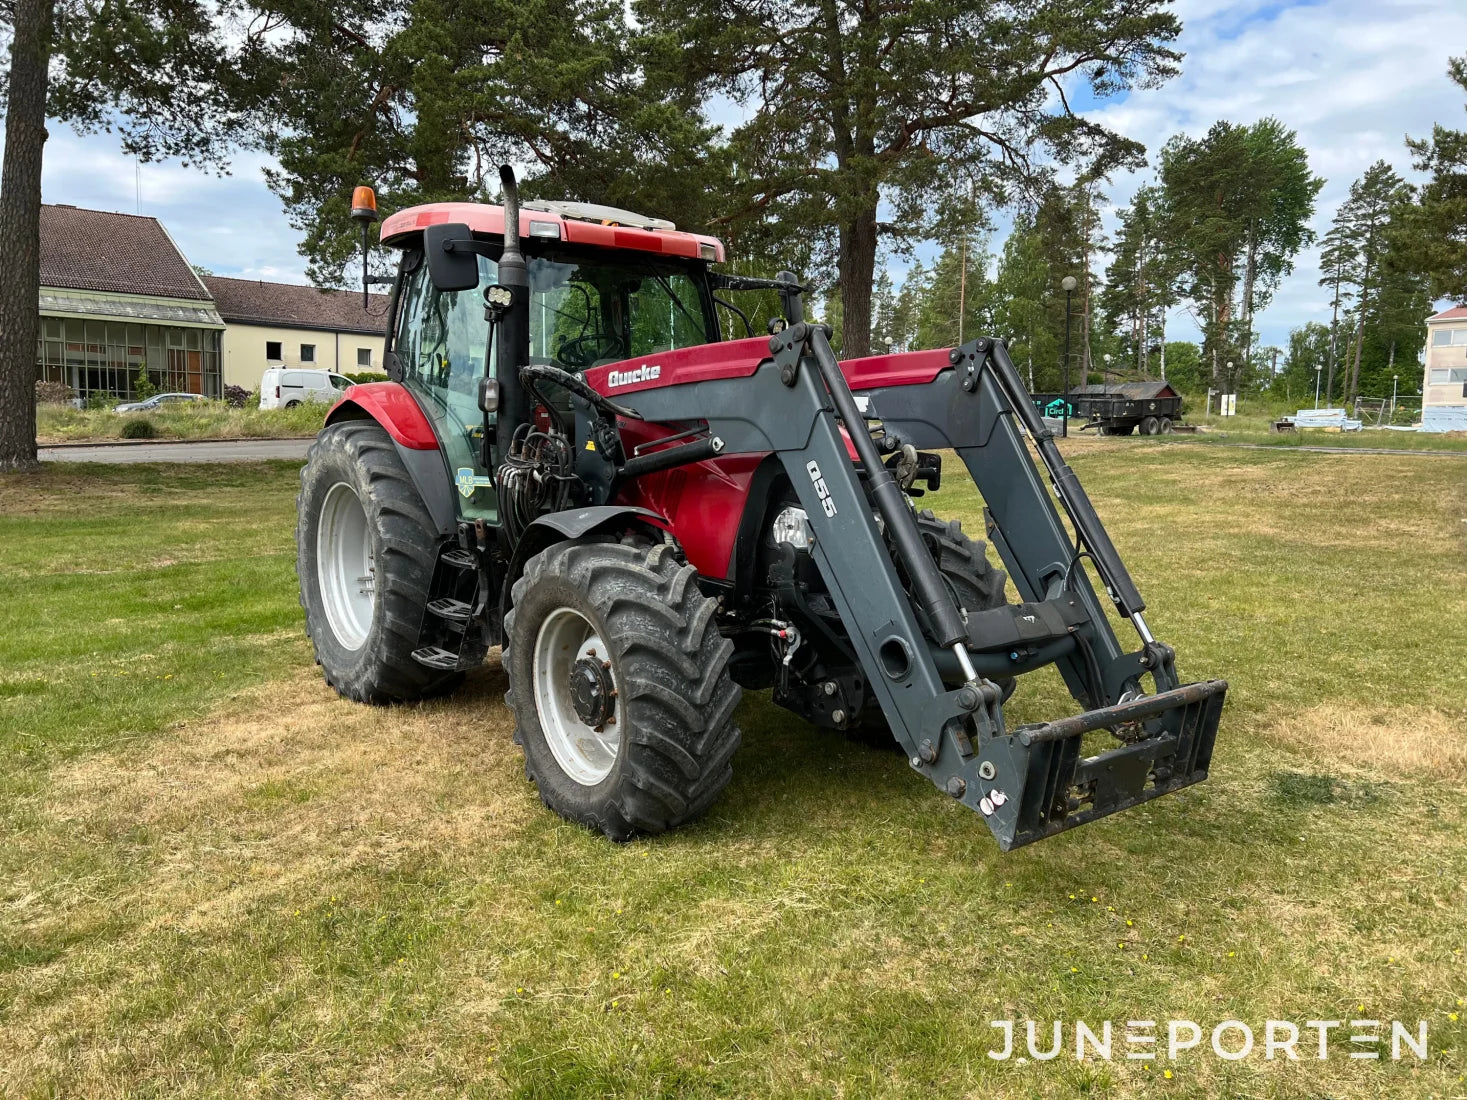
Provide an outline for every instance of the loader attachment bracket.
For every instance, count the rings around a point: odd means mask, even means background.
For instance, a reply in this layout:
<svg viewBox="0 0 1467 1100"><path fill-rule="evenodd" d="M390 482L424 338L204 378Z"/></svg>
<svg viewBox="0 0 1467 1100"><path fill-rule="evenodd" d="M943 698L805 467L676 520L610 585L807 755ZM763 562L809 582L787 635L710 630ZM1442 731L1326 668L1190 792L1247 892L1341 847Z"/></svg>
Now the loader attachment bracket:
<svg viewBox="0 0 1467 1100"><path fill-rule="evenodd" d="M1225 681L1216 680L1189 684L1151 696L1142 697L1037 726L1020 727L981 746L978 758L979 774L993 777L966 792L964 799L984 816L1002 849L1009 850L1125 809L1206 779L1227 686ZM1111 729L1123 743L1092 757L1080 757L1082 735L1098 729Z"/></svg>

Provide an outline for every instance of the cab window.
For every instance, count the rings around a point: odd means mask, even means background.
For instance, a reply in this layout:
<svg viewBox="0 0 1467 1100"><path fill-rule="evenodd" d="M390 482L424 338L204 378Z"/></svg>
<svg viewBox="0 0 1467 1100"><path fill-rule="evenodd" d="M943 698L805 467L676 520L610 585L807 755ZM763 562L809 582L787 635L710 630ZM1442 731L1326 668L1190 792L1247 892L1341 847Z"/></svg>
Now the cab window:
<svg viewBox="0 0 1467 1100"><path fill-rule="evenodd" d="M483 376L488 347L489 325L484 316L482 289L495 282L495 262L481 256L479 262L479 288L463 291L440 291L430 280L426 263L419 262L404 283L400 308L400 323L395 346L405 381L413 382L445 406L452 406L465 421L482 417L477 412L476 381Z"/></svg>

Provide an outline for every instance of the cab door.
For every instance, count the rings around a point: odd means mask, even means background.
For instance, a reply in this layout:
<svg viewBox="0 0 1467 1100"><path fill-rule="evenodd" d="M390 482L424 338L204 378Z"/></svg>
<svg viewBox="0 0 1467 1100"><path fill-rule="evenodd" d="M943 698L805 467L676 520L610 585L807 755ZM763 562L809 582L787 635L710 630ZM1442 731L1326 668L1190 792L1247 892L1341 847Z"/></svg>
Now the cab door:
<svg viewBox="0 0 1467 1100"><path fill-rule="evenodd" d="M478 380L484 376L486 360L493 367L482 289L495 282L496 266L492 260L479 256L479 286L472 291L442 291L433 285L420 251L405 254L399 320L394 347L404 382L433 423L448 470L454 482L459 515L465 519L481 519L497 525L497 498L490 471L481 464L484 415L477 405Z"/></svg>

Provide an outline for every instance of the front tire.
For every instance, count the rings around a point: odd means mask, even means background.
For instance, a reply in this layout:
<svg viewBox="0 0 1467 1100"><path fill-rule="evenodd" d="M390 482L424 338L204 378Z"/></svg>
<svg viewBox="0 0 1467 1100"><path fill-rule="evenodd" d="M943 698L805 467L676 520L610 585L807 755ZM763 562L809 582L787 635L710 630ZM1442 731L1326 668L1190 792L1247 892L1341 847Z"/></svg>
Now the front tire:
<svg viewBox="0 0 1467 1100"><path fill-rule="evenodd" d="M438 551L438 531L386 431L374 421L352 420L325 427L309 450L298 497L297 568L307 631L326 682L350 700L376 704L410 701L452 690L463 674L428 669L413 660Z"/></svg>
<svg viewBox="0 0 1467 1100"><path fill-rule="evenodd" d="M731 760L741 741L732 714L742 694L726 668L734 645L720 635L714 621L715 603L698 590L694 568L679 563L671 546L576 540L555 544L531 559L513 589L514 606L506 618L504 664L510 687L505 699L516 718L514 740L523 747L527 772L549 809L618 841L640 833L658 833L693 820L708 809L731 779Z"/></svg>

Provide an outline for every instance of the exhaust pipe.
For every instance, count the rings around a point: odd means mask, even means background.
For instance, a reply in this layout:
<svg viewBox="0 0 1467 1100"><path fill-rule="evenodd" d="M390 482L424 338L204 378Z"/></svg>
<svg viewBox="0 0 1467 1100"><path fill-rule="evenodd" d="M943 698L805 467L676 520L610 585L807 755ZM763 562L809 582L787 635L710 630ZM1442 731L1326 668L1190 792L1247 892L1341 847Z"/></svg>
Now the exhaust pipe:
<svg viewBox="0 0 1467 1100"><path fill-rule="evenodd" d="M521 253L519 229L520 207L516 178L510 165L502 165L499 170L503 190L504 242L498 265L497 282L511 291L511 302L497 326L496 373L499 390L499 406L496 438L502 459L517 428L531 419L528 400L519 376L520 369L529 363L529 314L530 286L526 261Z"/></svg>

